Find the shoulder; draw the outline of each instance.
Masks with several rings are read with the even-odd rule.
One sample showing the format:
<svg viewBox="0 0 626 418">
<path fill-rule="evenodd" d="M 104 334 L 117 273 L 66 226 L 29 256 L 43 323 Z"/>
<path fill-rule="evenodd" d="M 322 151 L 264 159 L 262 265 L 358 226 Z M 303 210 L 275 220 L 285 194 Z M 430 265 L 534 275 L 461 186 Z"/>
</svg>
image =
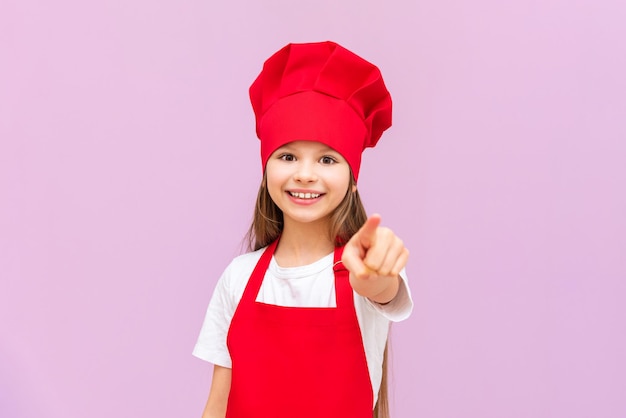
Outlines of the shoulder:
<svg viewBox="0 0 626 418">
<path fill-rule="evenodd" d="M 234 287 L 237 288 L 246 283 L 259 260 L 266 248 L 265 247 L 258 250 L 246 253 L 235 257 L 228 265 L 224 271 L 220 280 L 225 287 L 230 288 Z"/>
<path fill-rule="evenodd" d="M 242 254 L 234 258 L 227 267 L 226 270 L 236 274 L 243 270 L 254 269 L 264 251 L 265 251 L 266 247 L 265 247 L 258 250 Z"/>
<path fill-rule="evenodd" d="M 214 289 L 209 308 L 220 312 L 224 311 L 231 317 L 243 293 L 249 279 L 264 249 L 260 250 L 240 255 L 234 258 L 227 266 L 221 275 Z"/>
</svg>

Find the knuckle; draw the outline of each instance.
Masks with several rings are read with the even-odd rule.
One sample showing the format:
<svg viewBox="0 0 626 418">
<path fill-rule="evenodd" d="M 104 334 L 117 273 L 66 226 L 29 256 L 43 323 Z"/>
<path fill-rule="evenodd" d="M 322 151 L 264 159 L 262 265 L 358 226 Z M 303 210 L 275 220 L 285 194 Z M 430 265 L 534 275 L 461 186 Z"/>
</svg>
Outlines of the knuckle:
<svg viewBox="0 0 626 418">
<path fill-rule="evenodd" d="M 378 234 L 382 237 L 386 237 L 388 235 L 389 229 L 386 227 L 379 226 L 377 229 Z"/>
</svg>

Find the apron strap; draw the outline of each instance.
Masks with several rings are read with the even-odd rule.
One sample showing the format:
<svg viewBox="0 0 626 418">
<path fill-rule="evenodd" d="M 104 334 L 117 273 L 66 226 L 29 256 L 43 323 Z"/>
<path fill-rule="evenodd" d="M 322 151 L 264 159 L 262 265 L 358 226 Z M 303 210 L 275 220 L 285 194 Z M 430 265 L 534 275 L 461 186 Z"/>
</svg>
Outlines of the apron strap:
<svg viewBox="0 0 626 418">
<path fill-rule="evenodd" d="M 346 268 L 341 260 L 344 248 L 343 246 L 335 248 L 333 267 L 335 278 L 335 282 L 336 302 L 337 308 L 344 309 L 348 308 L 354 310 L 353 297 L 354 299 L 353 290 L 349 282 L 349 272 Z"/>
<path fill-rule="evenodd" d="M 256 265 L 249 279 L 249 281 L 245 289 L 240 302 L 254 303 L 258 294 L 267 270 L 278 243 L 278 238 L 266 248 Z"/>
<path fill-rule="evenodd" d="M 336 307 L 342 309 L 346 308 L 354 310 L 353 299 L 353 290 L 349 282 L 349 272 L 345 267 L 341 261 L 344 247 L 335 247 L 334 256 L 333 268 L 335 279 Z M 272 257 L 277 246 L 279 240 L 277 239 L 268 246 L 261 256 L 251 275 L 251 276 L 242 296 L 241 302 L 254 303 L 256 299 Z"/>
</svg>

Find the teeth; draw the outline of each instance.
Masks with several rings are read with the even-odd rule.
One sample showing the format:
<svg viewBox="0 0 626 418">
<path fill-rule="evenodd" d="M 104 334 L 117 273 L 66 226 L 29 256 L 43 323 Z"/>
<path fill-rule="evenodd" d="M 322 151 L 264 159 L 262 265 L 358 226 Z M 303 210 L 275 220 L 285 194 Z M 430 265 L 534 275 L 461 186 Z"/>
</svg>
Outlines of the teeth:
<svg viewBox="0 0 626 418">
<path fill-rule="evenodd" d="M 306 193 L 290 192 L 290 194 L 294 197 L 302 199 L 312 199 L 316 198 L 320 196 L 320 194 L 314 193 Z"/>
</svg>

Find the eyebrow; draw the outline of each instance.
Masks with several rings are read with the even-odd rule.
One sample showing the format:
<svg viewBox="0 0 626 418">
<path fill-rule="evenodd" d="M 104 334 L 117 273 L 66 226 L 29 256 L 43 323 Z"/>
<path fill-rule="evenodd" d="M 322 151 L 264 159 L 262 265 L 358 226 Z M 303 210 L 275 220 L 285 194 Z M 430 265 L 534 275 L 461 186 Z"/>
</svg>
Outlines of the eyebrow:
<svg viewBox="0 0 626 418">
<path fill-rule="evenodd" d="M 324 144 L 323 143 L 324 147 L 318 151 L 321 153 L 334 153 L 339 154 L 339 152 L 328 146 Z M 299 148 L 288 143 L 279 147 L 277 150 L 283 149 L 289 151 L 293 151 Z"/>
</svg>

